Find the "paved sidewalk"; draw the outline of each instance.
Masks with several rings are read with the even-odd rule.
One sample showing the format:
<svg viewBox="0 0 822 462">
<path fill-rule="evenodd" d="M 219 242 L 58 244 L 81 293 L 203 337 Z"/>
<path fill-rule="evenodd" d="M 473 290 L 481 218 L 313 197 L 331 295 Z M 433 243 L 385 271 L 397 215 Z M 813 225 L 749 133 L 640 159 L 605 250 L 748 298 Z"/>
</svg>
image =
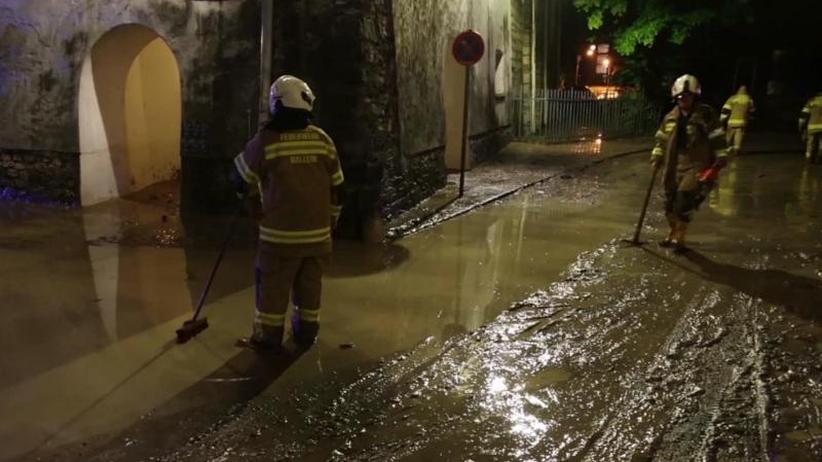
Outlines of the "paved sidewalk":
<svg viewBox="0 0 822 462">
<path fill-rule="evenodd" d="M 615 140 L 604 140 L 557 144 L 537 144 L 518 142 L 510 143 L 491 161 L 477 165 L 471 170 L 466 172 L 464 196 L 458 199 L 459 173 L 449 174 L 447 185 L 413 209 L 400 215 L 389 223 L 388 239 L 397 239 L 417 232 L 513 194 L 523 189 L 556 177 L 570 176 L 579 171 L 608 159 L 652 149 L 653 140 L 649 137 L 641 137 Z"/>
</svg>

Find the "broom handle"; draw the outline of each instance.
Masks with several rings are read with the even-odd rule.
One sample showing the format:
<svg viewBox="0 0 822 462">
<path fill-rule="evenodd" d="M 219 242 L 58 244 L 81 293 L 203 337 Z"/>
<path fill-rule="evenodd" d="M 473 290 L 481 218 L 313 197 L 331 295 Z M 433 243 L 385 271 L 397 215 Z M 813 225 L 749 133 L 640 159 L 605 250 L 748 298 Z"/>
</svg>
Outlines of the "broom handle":
<svg viewBox="0 0 822 462">
<path fill-rule="evenodd" d="M 632 241 L 634 244 L 638 244 L 642 225 L 644 221 L 651 196 L 658 172 L 660 169 L 660 165 L 658 162 L 654 167 L 650 183 L 647 190 L 644 201 L 643 205 Z"/>
<path fill-rule="evenodd" d="M 197 319 L 201 311 L 216 274 L 224 255 L 233 236 L 238 222 L 242 213 L 243 208 L 242 204 L 232 219 L 228 233 L 219 253 L 205 286 L 200 296 L 192 321 Z"/>
</svg>

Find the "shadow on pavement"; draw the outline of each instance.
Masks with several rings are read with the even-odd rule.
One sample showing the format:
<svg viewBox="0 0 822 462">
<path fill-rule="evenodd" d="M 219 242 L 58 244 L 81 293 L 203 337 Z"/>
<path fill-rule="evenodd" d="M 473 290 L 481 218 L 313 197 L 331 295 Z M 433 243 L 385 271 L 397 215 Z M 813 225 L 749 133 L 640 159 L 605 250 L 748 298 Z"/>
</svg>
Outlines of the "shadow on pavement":
<svg viewBox="0 0 822 462">
<path fill-rule="evenodd" d="M 393 243 L 378 244 L 342 240 L 334 242 L 335 247 L 331 262 L 325 272 L 325 276 L 331 278 L 347 278 L 370 275 L 398 267 L 410 258 L 410 252 L 406 247 Z"/>
<path fill-rule="evenodd" d="M 216 422 L 224 422 L 241 413 L 251 400 L 258 396 L 304 354 L 305 350 L 284 351 L 280 355 L 265 356 L 248 349 L 241 349 L 218 369 L 165 403 L 159 405 L 150 413 L 141 417 L 139 421 L 101 444 L 74 443 L 39 454 L 40 447 L 32 451 L 20 460 L 53 460 L 72 461 L 101 460 L 112 461 L 145 460 L 180 449 L 193 438 L 207 431 Z M 77 416 L 67 426 L 78 420 L 122 386 L 125 380 Z M 132 374 L 126 380 L 132 379 L 170 349 L 166 345 L 160 353 Z"/>
<path fill-rule="evenodd" d="M 170 341 L 161 348 L 157 353 L 122 380 L 112 387 L 105 393 L 101 395 L 88 406 L 76 414 L 53 432 L 51 436 L 43 441 L 39 446 L 31 450 L 23 459 L 28 460 L 27 457 L 33 456 L 44 447 L 48 445 L 53 439 L 61 434 L 83 418 L 128 383 L 148 368 L 174 347 L 175 341 Z"/>
<path fill-rule="evenodd" d="M 681 258 L 697 266 L 696 268 L 686 265 L 682 260 L 672 258 L 643 246 L 645 252 L 709 281 L 727 286 L 753 297 L 759 298 L 769 303 L 782 306 L 799 316 L 817 322 L 822 322 L 822 282 L 814 279 L 789 273 L 781 270 L 766 269 L 762 270 L 744 268 L 739 266 L 715 262 L 704 255 L 692 249 L 685 253 Z"/>
</svg>

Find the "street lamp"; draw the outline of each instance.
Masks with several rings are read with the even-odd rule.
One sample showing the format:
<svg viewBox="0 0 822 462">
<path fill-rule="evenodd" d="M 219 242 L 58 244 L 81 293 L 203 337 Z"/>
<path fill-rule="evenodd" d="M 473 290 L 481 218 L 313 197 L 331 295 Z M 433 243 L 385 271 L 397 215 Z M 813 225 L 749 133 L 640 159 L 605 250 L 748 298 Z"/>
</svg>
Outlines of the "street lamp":
<svg viewBox="0 0 822 462">
<path fill-rule="evenodd" d="M 579 83 L 580 70 L 580 66 L 582 59 L 582 57 L 579 53 L 576 58 L 575 85 L 575 87 L 578 87 Z M 596 49 L 596 45 L 591 44 L 588 48 L 586 52 L 586 56 L 590 58 L 594 56 Z"/>
</svg>

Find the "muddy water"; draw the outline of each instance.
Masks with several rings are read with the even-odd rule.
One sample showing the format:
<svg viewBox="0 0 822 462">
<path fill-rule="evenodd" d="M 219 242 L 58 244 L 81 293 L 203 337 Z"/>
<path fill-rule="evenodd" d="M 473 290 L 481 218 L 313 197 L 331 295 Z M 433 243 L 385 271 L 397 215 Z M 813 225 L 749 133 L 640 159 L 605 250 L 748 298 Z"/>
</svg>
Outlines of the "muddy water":
<svg viewBox="0 0 822 462">
<path fill-rule="evenodd" d="M 785 155 L 741 158 L 697 217 L 691 237 L 696 251 L 682 258 L 652 246 L 628 249 L 617 240 L 628 235 L 648 172 L 644 157 L 612 161 L 577 178 L 559 180 L 382 249 L 341 244 L 329 273 L 321 343 L 304 355 L 276 361 L 261 369 L 251 367 L 224 347 L 233 334 L 241 333 L 249 311 L 238 313 L 237 305 L 249 300 L 247 290 L 222 297 L 211 309 L 221 324 L 206 333 L 201 344 L 229 358 L 222 368 L 203 364 L 200 371 L 177 379 L 190 387 L 157 400 L 157 407 L 168 406 L 179 412 L 149 417 L 150 425 L 135 425 L 101 448 L 59 447 L 60 459 L 136 460 L 153 455 L 160 460 L 766 460 L 819 460 L 822 396 L 820 310 L 822 306 L 821 171 L 804 168 L 798 158 Z M 206 389 L 216 403 L 228 404 L 220 393 L 239 390 L 240 407 L 230 407 L 217 418 L 192 417 L 189 411 Z M 184 350 L 185 356 L 161 359 L 166 370 L 198 358 L 198 351 Z M 646 234 L 659 237 L 660 215 L 656 207 Z M 256 383 L 241 390 L 213 380 L 246 380 Z M 174 429 L 173 422 L 191 425 L 190 429 Z M 169 380 L 148 372 L 151 379 Z"/>
<path fill-rule="evenodd" d="M 3 325 L 5 350 L 16 354 L 3 356 L 7 400 L 0 400 L 0 409 L 17 416 L 1 429 L 2 447 L 11 453 L 40 452 L 72 442 L 106 440 L 144 417 L 202 408 L 202 394 L 216 393 L 225 398 L 213 406 L 220 411 L 234 403 L 236 390 L 250 374 L 243 374 L 249 360 L 233 348 L 234 339 L 247 334 L 254 304 L 250 286 L 253 246 L 244 227 L 219 274 L 207 310 L 212 326 L 192 345 L 173 349 L 168 341 L 196 301 L 229 220 L 225 217 L 178 217 L 172 199 L 163 191 L 84 210 L 60 213 L 10 205 L 2 245 L 5 298 L 20 308 L 6 313 L 17 320 Z M 326 279 L 323 330 L 319 345 L 304 356 L 287 361 L 287 368 L 252 385 L 277 394 L 307 380 L 321 383 L 337 372 L 351 375 L 387 355 L 408 350 L 427 337 L 436 342 L 479 328 L 515 301 L 542 286 L 582 250 L 623 228 L 619 212 L 601 205 L 600 184 L 569 179 L 394 244 L 379 247 L 339 241 Z M 549 211 L 540 202 L 553 197 L 554 205 Z M 89 377 L 89 367 L 100 372 Z"/>
</svg>

